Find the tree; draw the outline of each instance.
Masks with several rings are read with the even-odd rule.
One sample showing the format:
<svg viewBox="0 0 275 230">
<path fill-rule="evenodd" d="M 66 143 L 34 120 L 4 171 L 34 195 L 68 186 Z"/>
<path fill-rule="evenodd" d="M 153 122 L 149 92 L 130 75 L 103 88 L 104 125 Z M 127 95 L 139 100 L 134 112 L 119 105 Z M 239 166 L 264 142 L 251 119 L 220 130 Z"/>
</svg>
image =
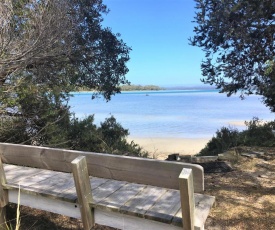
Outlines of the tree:
<svg viewBox="0 0 275 230">
<path fill-rule="evenodd" d="M 114 94 L 120 91 L 120 85 L 128 82 L 124 76 L 128 71 L 126 64 L 129 59 L 130 48 L 119 38 L 119 34 L 113 34 L 110 28 L 103 28 L 101 24 L 103 19 L 102 15 L 108 13 L 107 7 L 99 0 L 3 0 L 0 4 L 0 96 L 1 100 L 0 113 L 5 119 L 9 116 L 34 117 L 24 108 L 28 100 L 30 104 L 42 97 L 52 103 L 50 95 L 55 98 L 55 102 L 58 108 L 61 102 L 56 99 L 68 100 L 69 92 L 82 86 L 95 90 L 95 94 L 102 93 L 107 100 Z M 26 88 L 32 88 L 36 93 L 29 91 Z M 29 101 L 27 93 L 32 94 Z M 33 104 L 34 108 L 38 104 Z"/>
<path fill-rule="evenodd" d="M 31 76 L 33 84 L 53 86 L 60 86 L 63 92 L 71 90 L 72 86 L 86 86 L 103 94 L 108 101 L 114 93 L 119 92 L 119 85 L 128 83 L 124 75 L 129 71 L 126 64 L 129 59 L 130 48 L 118 37 L 121 35 L 112 33 L 111 28 L 103 28 L 101 24 L 103 19 L 102 14 L 107 14 L 108 10 L 101 0 L 5 0 L 0 3 L 0 73 L 0 86 L 4 86 L 11 91 L 14 85 L 11 85 L 11 82 L 18 84 L 23 81 L 26 75 Z"/>
<path fill-rule="evenodd" d="M 99 0 L 3 0 L 0 4 L 0 114 L 1 121 L 0 128 L 0 142 L 7 142 L 47 146 L 90 151 L 124 154 L 129 152 L 134 155 L 146 157 L 147 153 L 134 143 L 127 143 L 126 138 L 129 134 L 128 130 L 124 129 L 113 117 L 109 118 L 98 127 L 94 123 L 94 117 L 90 116 L 82 120 L 75 117 L 68 105 L 71 90 L 83 87 L 95 90 L 109 100 L 112 94 L 119 92 L 121 84 L 128 83 L 124 76 L 128 71 L 126 64 L 129 59 L 130 48 L 119 38 L 120 34 L 113 34 L 110 28 L 103 28 L 101 24 L 103 19 L 102 14 L 108 13 L 107 7 Z"/>
<path fill-rule="evenodd" d="M 1 101 L 3 111 L 1 114 L 0 137 L 0 142 L 7 142 L 25 144 L 49 146 L 62 147 L 66 146 L 67 142 L 68 142 L 66 133 L 69 127 L 71 114 L 67 105 L 68 97 L 53 88 L 50 92 L 48 88 L 44 88 L 31 82 L 31 78 L 25 77 L 24 81 L 20 84 L 16 85 L 14 89 L 16 93 L 2 94 Z"/>
<path fill-rule="evenodd" d="M 9 78 L 20 75 L 24 72 L 41 72 L 42 69 L 47 69 L 48 73 L 58 66 L 67 61 L 72 52 L 72 42 L 73 38 L 72 34 L 73 26 L 73 22 L 66 15 L 69 9 L 67 4 L 62 5 L 62 1 L 50 1 L 20 0 L 16 1 L 12 0 L 5 0 L 1 3 L 0 20 L 1 27 L 0 30 L 0 54 L 1 58 L 0 63 L 0 75 L 1 85 L 8 83 Z"/>
<path fill-rule="evenodd" d="M 254 93 L 263 95 L 263 101 L 274 113 L 275 109 L 275 95 L 271 92 L 275 91 L 274 84 L 275 76 L 274 78 L 275 38 L 275 2 L 270 0 L 196 0 L 196 9 L 197 9 L 195 21 L 198 25 L 194 27 L 195 36 L 190 39 L 191 45 L 201 47 L 205 53 L 205 60 L 201 63 L 202 75 L 205 77 L 201 80 L 207 84 L 215 85 L 220 91 L 225 93 L 229 96 L 239 91 L 242 97 Z"/>
</svg>

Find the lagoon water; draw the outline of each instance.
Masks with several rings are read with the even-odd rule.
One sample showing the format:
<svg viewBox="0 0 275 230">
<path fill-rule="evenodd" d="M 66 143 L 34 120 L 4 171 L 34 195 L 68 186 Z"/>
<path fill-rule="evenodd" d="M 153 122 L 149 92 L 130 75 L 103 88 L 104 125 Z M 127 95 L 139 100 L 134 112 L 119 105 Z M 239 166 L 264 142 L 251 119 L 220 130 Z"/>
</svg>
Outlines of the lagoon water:
<svg viewBox="0 0 275 230">
<path fill-rule="evenodd" d="M 102 98 L 91 100 L 92 94 L 84 92 L 78 93 L 73 93 L 74 97 L 70 99 L 71 111 L 75 113 L 77 117 L 81 118 L 93 114 L 95 115 L 95 123 L 98 124 L 107 118 L 113 115 L 122 126 L 130 130 L 130 137 L 145 138 L 211 138 L 220 127 L 225 126 L 230 126 L 241 130 L 245 128 L 243 123 L 255 117 L 265 120 L 274 120 L 274 115 L 260 102 L 260 97 L 253 95 L 248 97 L 243 101 L 237 96 L 228 97 L 224 94 L 220 94 L 215 90 L 165 90 L 163 91 L 139 91 L 123 92 L 112 97 L 111 101 L 106 103 Z"/>
</svg>

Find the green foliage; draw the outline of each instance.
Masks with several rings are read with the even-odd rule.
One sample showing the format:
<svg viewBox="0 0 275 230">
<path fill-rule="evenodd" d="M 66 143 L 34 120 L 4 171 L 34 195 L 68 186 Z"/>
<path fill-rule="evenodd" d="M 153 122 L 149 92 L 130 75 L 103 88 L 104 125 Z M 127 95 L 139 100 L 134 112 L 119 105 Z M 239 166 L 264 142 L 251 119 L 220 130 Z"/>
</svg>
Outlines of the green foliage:
<svg viewBox="0 0 275 230">
<path fill-rule="evenodd" d="M 2 123 L 0 127 L 0 142 L 6 142 L 48 146 L 51 145 L 57 145 L 62 146 L 62 142 L 66 142 L 64 132 L 67 128 L 69 120 L 69 108 L 64 103 L 67 99 L 64 94 L 62 95 L 53 91 L 48 91 L 44 88 L 38 85 L 34 85 L 29 82 L 29 84 L 21 84 L 15 87 L 17 94 L 2 92 L 1 96 L 5 99 L 1 105 L 2 111 L 1 117 L 2 119 Z"/>
<path fill-rule="evenodd" d="M 275 128 L 275 123 L 274 121 L 270 122 L 264 122 L 259 119 L 255 117 L 250 121 L 246 122 L 245 122 L 247 129 L 240 133 L 240 137 L 242 141 L 242 144 L 248 146 L 263 146 L 270 147 L 275 146 L 275 138 L 273 133 L 272 132 Z"/>
<path fill-rule="evenodd" d="M 257 93 L 264 96 L 264 103 L 271 108 L 275 112 L 274 85 L 274 65 L 269 63 L 274 63 L 275 49 L 274 35 L 275 31 L 274 23 L 275 17 L 275 6 L 274 1 L 266 0 L 195 0 L 197 10 L 195 20 L 197 24 L 194 28 L 195 36 L 190 39 L 191 45 L 201 47 L 205 53 L 205 59 L 201 65 L 202 73 L 204 77 L 202 81 L 207 84 L 214 85 L 229 96 L 240 91 L 242 97 L 253 93 Z"/>
<path fill-rule="evenodd" d="M 148 152 L 144 151 L 141 147 L 133 142 L 128 143 L 126 138 L 129 134 L 128 130 L 123 128 L 116 120 L 114 117 L 107 118 L 98 128 L 94 123 L 94 117 L 90 116 L 81 120 L 77 118 L 72 114 L 68 115 L 68 109 L 64 114 L 62 119 L 58 120 L 54 117 L 54 122 L 51 123 L 49 118 L 36 120 L 32 119 L 24 119 L 21 117 L 15 117 L 6 119 L 2 119 L 0 126 L 0 142 L 5 142 L 23 144 L 48 146 L 49 147 L 56 147 L 70 149 L 105 153 L 143 157 L 148 157 Z M 56 114 L 52 111 L 52 116 L 59 116 Z M 29 122 L 38 122 L 35 124 Z"/>
<path fill-rule="evenodd" d="M 259 86 L 259 94 L 263 95 L 263 103 L 269 107 L 272 112 L 275 112 L 275 66 L 274 59 L 273 61 L 269 61 L 266 63 L 265 76 L 263 79 L 263 83 Z"/>
<path fill-rule="evenodd" d="M 33 84 L 46 85 L 50 88 L 57 86 L 64 92 L 68 92 L 78 87 L 85 87 L 95 90 L 109 100 L 112 95 L 120 91 L 119 85 L 130 83 L 126 80 L 125 76 L 128 71 L 126 64 L 130 60 L 129 53 L 131 49 L 124 43 L 119 34 L 114 34 L 109 27 L 102 27 L 103 15 L 108 13 L 107 6 L 103 4 L 102 0 L 85 1 L 79 0 L 55 0 L 39 1 L 21 0 L 19 1 L 9 1 L 0 3 L 0 24 L 0 86 L 13 90 L 14 83 L 18 84 L 22 83 L 27 75 L 31 79 Z"/>
<path fill-rule="evenodd" d="M 68 133 L 68 144 L 69 148 L 77 150 L 90 151 L 100 152 L 101 148 L 101 143 L 102 141 L 97 138 L 97 128 L 95 124 L 94 125 L 94 120 L 93 116 L 90 116 L 82 120 L 78 120 L 80 119 L 73 117 L 70 122 Z"/>
<path fill-rule="evenodd" d="M 143 157 L 147 157 L 148 153 L 145 151 L 138 145 L 133 142 L 129 143 L 127 142 L 126 138 L 129 134 L 128 130 L 123 128 L 119 123 L 117 123 L 116 119 L 112 116 L 101 123 L 99 127 L 93 124 L 94 120 L 94 116 L 89 116 L 82 120 L 75 118 L 72 119 L 69 131 L 68 146 L 72 149 L 106 153 L 117 154 L 121 155 L 128 154 L 134 156 Z"/>
<path fill-rule="evenodd" d="M 106 150 L 112 151 L 112 152 L 116 149 L 120 148 L 120 145 L 123 144 L 125 139 L 129 134 L 128 130 L 123 128 L 120 124 L 116 122 L 116 120 L 112 115 L 111 117 L 106 119 L 101 125 L 99 129 L 99 131 L 102 137 L 103 140 L 104 138 L 104 142 L 106 145 Z"/>
<path fill-rule="evenodd" d="M 216 136 L 211 139 L 204 148 L 200 151 L 199 155 L 204 156 L 208 156 L 217 155 L 229 149 L 229 148 L 237 146 L 239 143 L 239 131 L 235 129 L 224 127 L 223 127 L 219 130 L 217 130 L 216 135 Z"/>
<path fill-rule="evenodd" d="M 107 6 L 100 0 L 87 1 L 83 0 L 46 0 L 36 1 L 24 0 L 12 1 L 8 0 L 0 3 L 0 109 L 0 141 L 5 142 L 47 146 L 90 151 L 120 154 L 130 153 L 136 156 L 147 156 L 146 152 L 133 142 L 129 143 L 125 140 L 129 134 L 128 130 L 124 129 L 113 117 L 109 118 L 98 127 L 94 123 L 93 115 L 82 120 L 76 119 L 69 109 L 68 102 L 72 90 L 82 88 L 93 90 L 96 94 L 102 94 L 107 101 L 114 94 L 120 92 L 120 85 L 129 83 L 125 77 L 128 70 L 126 63 L 130 60 L 129 53 L 131 49 L 124 43 L 119 34 L 115 34 L 108 28 L 102 27 L 103 15 L 108 13 Z"/>
<path fill-rule="evenodd" d="M 102 2 L 102 0 L 95 0 L 92 5 L 89 1 L 85 1 L 73 0 L 72 9 L 77 5 L 77 12 L 75 12 L 78 16 L 78 22 L 75 37 L 78 47 L 79 48 L 72 53 L 73 58 L 72 61 L 75 75 L 73 83 L 76 86 L 85 86 L 91 89 L 94 89 L 102 94 L 108 101 L 112 95 L 121 91 L 120 90 L 119 85 L 129 83 L 126 79 L 125 76 L 128 71 L 126 64 L 130 59 L 129 55 L 130 49 L 120 38 L 120 34 L 114 34 L 110 28 L 103 28 L 100 23 L 103 19 L 102 14 L 108 13 L 107 7 Z"/>
<path fill-rule="evenodd" d="M 255 116 L 251 121 L 245 122 L 247 127 L 244 131 L 239 131 L 235 129 L 223 127 L 217 131 L 215 135 L 200 152 L 198 155 L 206 156 L 217 155 L 224 152 L 229 149 L 233 147 L 242 146 L 252 146 L 267 147 L 271 147 L 275 146 L 275 137 L 272 132 L 275 128 L 275 121 L 269 122 L 263 122 L 257 118 Z"/>
<path fill-rule="evenodd" d="M 0 142 L 17 143 L 22 143 L 31 144 L 29 143 L 31 142 L 25 141 L 29 139 L 25 126 L 23 125 L 24 120 L 20 117 L 15 117 L 3 116 L 1 117 L 0 132 Z"/>
<path fill-rule="evenodd" d="M 1 117 L 0 132 L 0 142 L 5 142 L 54 147 L 88 151 L 118 154 L 128 154 L 136 156 L 144 157 L 148 156 L 147 152 L 142 150 L 139 146 L 132 142 L 128 143 L 126 138 L 129 134 L 128 130 L 123 128 L 113 116 L 107 119 L 97 127 L 94 123 L 94 117 L 90 116 L 81 120 L 75 117 L 69 110 L 70 109 L 66 104 L 68 97 L 64 94 L 59 94 L 58 90 L 54 90 L 49 91 L 38 85 L 32 85 L 30 81 L 29 84 L 21 84 L 16 87 L 17 95 L 12 95 L 3 93 L 7 98 L 12 97 L 15 102 L 13 107 L 10 99 L 2 105 L 9 109 L 4 110 Z"/>
</svg>

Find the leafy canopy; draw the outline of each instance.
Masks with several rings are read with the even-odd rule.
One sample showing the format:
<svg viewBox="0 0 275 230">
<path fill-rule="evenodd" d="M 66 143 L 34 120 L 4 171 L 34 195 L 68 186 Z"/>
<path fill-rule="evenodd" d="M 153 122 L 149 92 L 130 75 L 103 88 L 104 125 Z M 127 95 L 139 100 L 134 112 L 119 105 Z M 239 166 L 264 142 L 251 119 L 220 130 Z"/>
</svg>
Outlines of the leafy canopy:
<svg viewBox="0 0 275 230">
<path fill-rule="evenodd" d="M 101 0 L 1 0 L 0 5 L 0 118 L 0 141 L 25 144 L 58 147 L 73 149 L 121 154 L 129 153 L 138 156 L 147 156 L 147 152 L 143 151 L 139 146 L 132 142 L 128 143 L 126 138 L 129 134 L 128 130 L 123 128 L 114 117 L 107 118 L 99 127 L 94 124 L 93 116 L 80 120 L 71 113 L 68 104 L 71 91 L 82 87 L 95 90 L 96 94 L 102 94 L 107 101 L 112 95 L 120 91 L 120 85 L 128 82 L 124 76 L 128 71 L 126 64 L 129 60 L 129 53 L 131 49 L 121 40 L 119 34 L 114 34 L 110 28 L 104 28 L 101 23 L 103 19 L 103 14 L 107 14 L 108 10 Z"/>
<path fill-rule="evenodd" d="M 46 86 L 50 88 L 59 86 L 62 92 L 68 92 L 73 88 L 79 86 L 85 86 L 98 92 L 104 95 L 107 100 L 115 93 L 119 92 L 119 85 L 128 83 L 124 75 L 129 71 L 126 64 L 129 59 L 129 53 L 131 49 L 119 38 L 120 34 L 114 34 L 110 28 L 105 28 L 100 24 L 103 20 L 102 15 L 108 13 L 107 7 L 99 0 L 9 0 L 5 0 L 0 3 L 0 76 L 0 85 L 12 90 L 14 89 L 12 83 L 17 85 L 23 81 L 26 75 L 32 77 L 32 83 Z"/>
<path fill-rule="evenodd" d="M 195 20 L 197 24 L 194 28 L 195 36 L 190 39 L 191 45 L 201 47 L 205 53 L 205 59 L 201 65 L 203 80 L 204 83 L 214 85 L 229 96 L 240 91 L 242 96 L 256 93 L 264 96 L 264 102 L 275 112 L 275 96 L 271 92 L 275 91 L 274 85 L 275 75 L 274 77 L 275 39 L 275 1 L 269 0 L 195 0 L 197 10 Z"/>
</svg>

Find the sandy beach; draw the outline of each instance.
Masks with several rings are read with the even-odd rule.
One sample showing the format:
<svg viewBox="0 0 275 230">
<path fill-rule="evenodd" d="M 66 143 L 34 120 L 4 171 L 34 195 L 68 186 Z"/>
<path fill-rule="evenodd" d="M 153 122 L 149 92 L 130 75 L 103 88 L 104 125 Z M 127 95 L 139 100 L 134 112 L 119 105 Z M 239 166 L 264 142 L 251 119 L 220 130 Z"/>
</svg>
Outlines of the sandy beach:
<svg viewBox="0 0 275 230">
<path fill-rule="evenodd" d="M 150 157 L 153 157 L 159 159 L 166 159 L 169 154 L 174 153 L 178 153 L 182 155 L 193 155 L 197 153 L 206 145 L 209 140 L 210 139 L 194 138 L 149 138 L 133 137 L 129 137 L 128 139 L 129 141 L 134 140 L 134 142 L 138 144 L 150 153 Z"/>
</svg>

